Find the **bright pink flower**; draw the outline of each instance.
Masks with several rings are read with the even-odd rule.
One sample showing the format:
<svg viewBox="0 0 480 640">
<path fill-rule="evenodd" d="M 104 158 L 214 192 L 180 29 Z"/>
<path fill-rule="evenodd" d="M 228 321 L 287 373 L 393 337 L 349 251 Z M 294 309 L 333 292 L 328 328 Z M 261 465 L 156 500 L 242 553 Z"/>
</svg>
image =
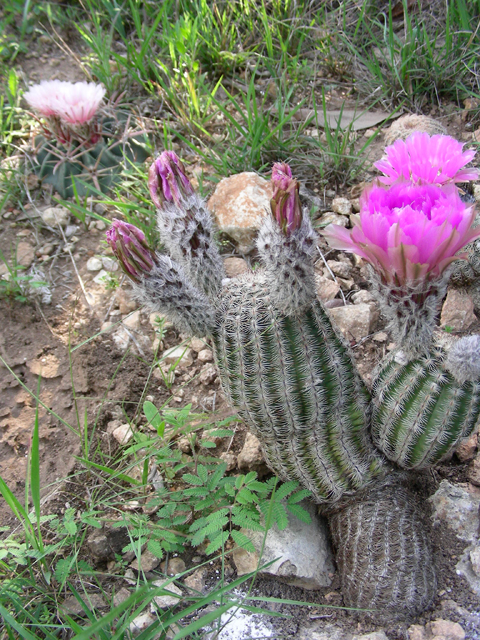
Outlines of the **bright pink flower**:
<svg viewBox="0 0 480 640">
<path fill-rule="evenodd" d="M 148 274 L 152 269 L 155 263 L 155 254 L 152 249 L 148 246 L 144 233 L 134 225 L 115 219 L 106 234 L 108 242 L 115 256 L 119 261 L 121 267 L 130 278 L 136 282 L 140 281 L 143 275 Z"/>
<path fill-rule="evenodd" d="M 375 167 L 386 176 L 379 178 L 380 182 L 389 185 L 403 181 L 408 181 L 414 184 L 436 184 L 441 185 L 451 182 L 461 182 L 478 179 L 478 171 L 472 168 L 462 169 L 475 157 L 475 151 L 471 150 L 463 152 L 463 145 L 452 137 L 443 135 L 430 136 L 426 133 L 416 132 L 411 135 L 405 140 L 398 140 L 392 145 L 385 148 L 386 157 L 375 163 Z"/>
<path fill-rule="evenodd" d="M 396 285 L 411 284 L 439 276 L 451 262 L 462 256 L 454 255 L 467 244 L 480 235 L 480 228 L 471 229 L 475 216 L 474 207 L 467 206 L 460 198 L 456 187 L 452 184 L 441 187 L 434 185 L 413 185 L 409 183 L 400 183 L 388 189 L 382 188 L 377 184 L 365 190 L 360 200 L 360 215 L 355 217 L 355 226 L 351 231 L 336 225 L 329 225 L 323 232 L 331 247 L 361 256 L 377 270 L 384 282 Z"/>
<path fill-rule="evenodd" d="M 52 81 L 43 81 L 39 84 L 32 87 L 24 96 L 29 105 L 41 115 L 47 118 L 56 116 L 68 124 L 79 125 L 87 123 L 95 116 L 99 109 L 105 94 L 105 89 L 99 84 L 83 82 L 72 83 L 54 80 Z"/>
<path fill-rule="evenodd" d="M 299 196 L 299 184 L 297 180 L 293 179 L 291 170 L 288 164 L 284 163 L 274 163 L 272 170 L 272 175 L 273 195 L 270 202 L 272 214 L 276 219 L 283 232 L 288 234 L 294 231 L 300 226 L 302 219 L 302 209 Z"/>
<path fill-rule="evenodd" d="M 193 188 L 185 172 L 185 168 L 176 154 L 172 151 L 164 151 L 155 161 L 150 168 L 148 182 L 150 193 L 153 201 L 157 208 L 160 209 L 164 200 L 180 205 L 183 199 L 194 193 Z"/>
</svg>

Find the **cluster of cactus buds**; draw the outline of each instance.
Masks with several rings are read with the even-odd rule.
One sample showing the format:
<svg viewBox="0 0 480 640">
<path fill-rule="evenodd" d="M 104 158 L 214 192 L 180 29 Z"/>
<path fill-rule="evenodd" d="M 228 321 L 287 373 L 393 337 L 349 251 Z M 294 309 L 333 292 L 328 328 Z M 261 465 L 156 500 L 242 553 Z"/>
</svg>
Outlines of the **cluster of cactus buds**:
<svg viewBox="0 0 480 640">
<path fill-rule="evenodd" d="M 405 469 L 428 467 L 444 457 L 473 429 L 480 413 L 480 338 L 461 340 L 449 354 L 432 345 L 431 334 L 448 264 L 457 258 L 456 252 L 480 232 L 472 229 L 473 211 L 458 200 L 454 181 L 473 174 L 463 166 L 472 158 L 457 142 L 434 136 L 431 142 L 425 139 L 402 142 L 406 147 L 391 149 L 381 167 L 387 187 L 376 185 L 364 194 L 359 220 L 353 231 L 327 229 L 326 234 L 335 247 L 359 253 L 377 269 L 380 293 L 396 321 L 400 350 L 385 363 L 375 382 L 372 399 L 357 371 L 349 347 L 316 297 L 314 271 L 315 232 L 299 198 L 299 186 L 286 163 L 273 165 L 271 210 L 258 233 L 257 248 L 264 269 L 226 280 L 209 212 L 191 186 L 181 161 L 171 152 L 164 152 L 149 169 L 149 188 L 158 212 L 158 227 L 168 255 L 154 254 L 145 244 L 144 235 L 115 220 L 107 240 L 133 282 L 139 300 L 166 313 L 186 332 L 211 337 L 224 393 L 261 442 L 269 466 L 282 480 L 295 479 L 307 488 L 329 518 L 347 605 L 368 609 L 378 607 L 392 615 L 409 616 L 430 605 L 435 593 L 435 573 L 429 539 L 419 504 L 395 469 L 395 464 Z M 428 166 L 417 161 L 414 152 L 419 146 L 433 158 Z M 420 310 L 426 330 L 408 319 Z M 421 339 L 425 343 L 413 357 L 411 350 Z M 403 176 L 415 177 L 415 184 L 404 184 Z M 435 159 L 444 164 L 431 170 Z"/>
</svg>

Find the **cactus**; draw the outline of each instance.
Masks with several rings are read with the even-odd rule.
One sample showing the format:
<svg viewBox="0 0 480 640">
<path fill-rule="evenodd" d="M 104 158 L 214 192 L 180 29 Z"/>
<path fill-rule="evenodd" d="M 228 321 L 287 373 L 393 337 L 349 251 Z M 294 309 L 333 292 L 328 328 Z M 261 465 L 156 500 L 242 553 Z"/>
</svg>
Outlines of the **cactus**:
<svg viewBox="0 0 480 640">
<path fill-rule="evenodd" d="M 428 530 L 425 526 L 424 510 L 417 497 L 404 486 L 405 479 L 393 476 L 366 491 L 359 492 L 353 499 L 343 501 L 339 507 L 332 508 L 329 513 L 329 524 L 341 580 L 343 597 L 346 606 L 371 610 L 375 615 L 376 622 L 398 618 L 409 618 L 421 613 L 431 604 L 436 592 L 436 580 L 433 555 L 430 547 Z"/>
<path fill-rule="evenodd" d="M 403 359 L 400 353 L 392 357 L 384 364 L 374 382 L 373 393 L 372 435 L 375 444 L 389 459 L 405 469 L 426 469 L 452 454 L 461 440 L 472 433 L 480 414 L 480 378 L 477 335 L 472 339 L 463 339 L 453 348 L 448 357 L 445 351 L 439 348 L 427 355 L 411 360 Z"/>
<path fill-rule="evenodd" d="M 153 200 L 157 204 L 159 230 L 171 257 L 155 254 L 152 268 L 141 247 L 134 256 L 115 247 L 115 236 L 110 241 L 143 302 L 162 306 L 181 327 L 198 336 L 202 331 L 213 339 L 215 357 L 225 394 L 261 442 L 270 468 L 283 479 L 295 479 L 308 489 L 329 519 L 346 601 L 351 606 L 378 610 L 387 616 L 408 617 L 428 607 L 435 594 L 435 572 L 429 538 L 419 504 L 395 473 L 386 480 L 387 466 L 370 439 L 392 460 L 405 467 L 423 468 L 438 461 L 471 431 L 480 411 L 480 340 L 459 343 L 449 354 L 432 346 L 436 311 L 447 281 L 446 269 L 463 246 L 480 235 L 480 230 L 471 230 L 475 212 L 460 201 L 454 182 L 473 173 L 462 169 L 470 157 L 459 145 L 433 140 L 444 148 L 446 161 L 432 174 L 439 185 L 421 182 L 431 171 L 411 160 L 415 172 L 405 171 L 394 154 L 385 172 L 390 181 L 401 175 L 415 175 L 420 184 L 395 184 L 387 190 L 377 185 L 365 193 L 362 206 L 369 209 L 355 230 L 340 229 L 334 233 L 339 248 L 357 252 L 379 271 L 378 294 L 387 304 L 407 356 L 398 353 L 385 364 L 377 378 L 372 402 L 357 372 L 347 344 L 332 325 L 323 306 L 316 300 L 313 262 L 315 238 L 308 216 L 301 208 L 297 185 L 287 165 L 275 165 L 272 175 L 274 190 L 270 215 L 259 232 L 257 247 L 264 269 L 232 280 L 226 279 L 214 241 L 212 225 L 203 202 L 195 194 L 176 155 L 164 152 L 150 171 L 149 182 Z M 370 413 L 373 407 L 373 426 L 370 434 Z M 139 272 L 142 259 L 149 265 Z"/>
</svg>

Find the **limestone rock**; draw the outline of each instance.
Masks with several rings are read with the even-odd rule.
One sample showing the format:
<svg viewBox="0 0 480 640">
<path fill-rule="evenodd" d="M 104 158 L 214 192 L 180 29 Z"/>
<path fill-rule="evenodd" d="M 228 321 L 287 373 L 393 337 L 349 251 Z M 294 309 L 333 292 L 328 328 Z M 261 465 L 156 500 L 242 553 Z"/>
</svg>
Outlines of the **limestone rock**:
<svg viewBox="0 0 480 640">
<path fill-rule="evenodd" d="M 184 579 L 184 585 L 198 593 L 203 593 L 205 590 L 205 582 L 208 573 L 206 567 L 200 567 L 194 571 Z"/>
<path fill-rule="evenodd" d="M 448 293 L 442 308 L 441 319 L 441 326 L 448 326 L 457 331 L 466 330 L 472 323 L 476 321 L 476 317 L 474 313 L 474 303 L 469 295 L 456 289 L 450 289 Z"/>
<path fill-rule="evenodd" d="M 135 331 L 140 328 L 140 310 L 137 310 L 131 313 L 126 317 L 122 320 L 123 325 L 130 329 Z"/>
<path fill-rule="evenodd" d="M 442 134 L 443 135 L 447 134 L 446 128 L 438 121 L 429 117 L 421 115 L 406 115 L 397 119 L 385 132 L 385 141 L 386 145 L 390 145 L 399 139 L 405 140 L 408 136 L 417 131 L 428 133 L 430 135 Z"/>
<path fill-rule="evenodd" d="M 164 586 L 165 590 L 172 593 L 172 595 L 165 595 L 155 596 L 153 600 L 158 607 L 164 609 L 175 606 L 183 596 L 181 589 L 173 583 L 169 583 Z M 162 587 L 166 582 L 162 580 L 158 580 L 153 582 L 154 587 Z M 151 608 L 152 612 L 155 612 L 155 607 L 152 602 Z"/>
<path fill-rule="evenodd" d="M 190 346 L 194 352 L 198 354 L 200 351 L 204 350 L 207 346 L 205 340 L 203 340 L 199 338 L 193 337 L 190 342 Z"/>
<path fill-rule="evenodd" d="M 473 485 L 480 486 L 480 456 L 477 456 L 470 464 L 467 471 L 467 475 L 468 479 Z"/>
<path fill-rule="evenodd" d="M 327 623 L 326 625 L 322 624 L 317 630 L 314 625 L 308 625 L 308 627 L 301 627 L 297 634 L 297 640 L 351 640 L 352 634 L 344 631 L 343 629 Z"/>
<path fill-rule="evenodd" d="M 138 308 L 137 302 L 133 298 L 131 292 L 123 288 L 119 288 L 116 292 L 116 299 L 118 303 L 119 309 L 122 315 L 125 315 L 133 311 Z"/>
<path fill-rule="evenodd" d="M 238 276 L 249 271 L 248 265 L 243 258 L 233 257 L 229 257 L 224 259 L 224 265 L 226 274 L 229 278 L 233 278 Z"/>
<path fill-rule="evenodd" d="M 461 626 L 457 623 L 442 619 L 438 619 L 427 624 L 426 629 L 427 637 L 433 638 L 439 636 L 445 638 L 445 640 L 464 640 L 465 636 L 465 633 Z"/>
<path fill-rule="evenodd" d="M 188 347 L 180 345 L 172 348 L 165 351 L 163 355 L 162 362 L 168 365 L 173 365 L 178 362 L 178 366 L 182 366 L 187 367 L 193 365 L 193 360 L 192 349 Z"/>
<path fill-rule="evenodd" d="M 84 608 L 75 596 L 69 596 L 62 604 L 60 608 L 63 613 L 71 615 L 86 617 L 86 614 Z M 94 593 L 88 594 L 82 593 L 82 599 L 90 611 L 107 608 L 107 604 L 99 593 Z"/>
<path fill-rule="evenodd" d="M 88 271 L 96 272 L 101 270 L 103 266 L 102 261 L 98 258 L 94 256 L 88 259 L 86 266 Z"/>
<path fill-rule="evenodd" d="M 250 471 L 253 470 L 257 471 L 266 464 L 263 455 L 260 442 L 256 436 L 249 432 L 248 432 L 246 436 L 245 442 L 241 451 L 238 455 L 237 462 L 238 468 L 241 470 L 246 470 Z"/>
<path fill-rule="evenodd" d="M 353 294 L 351 297 L 352 303 L 356 305 L 364 303 L 371 305 L 377 305 L 373 294 L 366 290 L 360 290 Z"/>
<path fill-rule="evenodd" d="M 331 584 L 334 568 L 325 521 L 317 515 L 315 504 L 306 501 L 300 504 L 310 513 L 312 520 L 311 524 L 305 524 L 295 517 L 289 514 L 289 523 L 286 529 L 279 531 L 276 524 L 268 531 L 262 557 L 259 556 L 264 536 L 264 532 L 242 530 L 253 542 L 256 552 L 252 553 L 240 548 L 234 549 L 233 558 L 239 576 L 255 570 L 259 565 L 278 558 L 274 563 L 259 572 L 268 575 L 276 576 L 281 580 L 292 585 L 311 590 L 322 588 Z"/>
<path fill-rule="evenodd" d="M 217 373 L 215 367 L 208 363 L 203 366 L 199 375 L 199 380 L 203 385 L 208 385 L 214 382 L 217 378 Z"/>
<path fill-rule="evenodd" d="M 163 561 L 160 566 L 163 573 L 165 573 L 169 576 L 174 576 L 182 573 L 186 571 L 186 567 L 185 563 L 183 559 L 179 557 L 171 557 L 169 560 L 167 565 L 166 561 Z M 168 571 L 165 570 L 168 569 Z"/>
<path fill-rule="evenodd" d="M 471 461 L 475 457 L 475 453 L 477 449 L 478 445 L 478 434 L 476 430 L 471 436 L 461 441 L 457 448 L 455 452 L 458 458 L 463 462 L 467 462 Z"/>
<path fill-rule="evenodd" d="M 323 301 L 329 301 L 334 299 L 340 290 L 340 284 L 324 276 L 318 276 L 315 280 L 317 296 Z"/>
<path fill-rule="evenodd" d="M 152 615 L 150 612 L 143 612 L 138 616 L 130 623 L 129 630 L 130 634 L 134 637 L 139 635 L 154 623 L 157 619 L 157 617 Z"/>
<path fill-rule="evenodd" d="M 423 626 L 419 625 L 413 625 L 409 627 L 407 631 L 409 640 L 426 640 L 425 632 L 425 628 Z"/>
<path fill-rule="evenodd" d="M 199 361 L 203 363 L 212 362 L 213 360 L 213 354 L 212 350 L 208 348 L 204 348 L 199 352 L 197 357 Z"/>
<path fill-rule="evenodd" d="M 348 216 L 352 211 L 352 205 L 350 201 L 346 198 L 342 197 L 335 197 L 332 202 L 332 208 L 333 212 L 337 213 L 344 216 Z"/>
<path fill-rule="evenodd" d="M 345 227 L 349 227 L 349 218 L 345 216 L 332 212 L 328 212 L 321 216 L 322 217 L 318 220 L 323 228 L 329 224 L 334 224 L 339 225 Z"/>
<path fill-rule="evenodd" d="M 389 640 L 387 636 L 384 631 L 379 631 L 375 632 L 361 635 L 356 635 L 351 639 L 354 640 Z"/>
<path fill-rule="evenodd" d="M 66 228 L 68 224 L 69 220 L 69 211 L 65 207 L 59 206 L 46 208 L 41 214 L 44 223 L 52 227 L 59 225 L 64 228 Z"/>
<path fill-rule="evenodd" d="M 272 188 L 271 183 L 252 172 L 244 172 L 221 180 L 217 186 L 215 191 L 208 202 L 208 206 L 216 220 L 219 229 L 234 239 L 246 251 L 253 250 L 255 238 L 265 216 L 270 210 L 270 200 L 272 196 Z"/>
<path fill-rule="evenodd" d="M 226 472 L 233 470 L 236 466 L 237 462 L 235 454 L 231 452 L 222 452 L 224 453 L 220 454 L 220 459 L 226 463 L 227 467 Z"/>
<path fill-rule="evenodd" d="M 138 571 L 149 572 L 156 568 L 160 563 L 160 559 L 149 551 L 145 550 L 146 551 L 142 552 L 140 558 L 135 558 L 129 566 L 134 569 Z"/>
<path fill-rule="evenodd" d="M 346 278 L 346 279 L 350 278 L 352 270 L 352 265 L 347 263 L 333 260 L 327 260 L 327 264 L 333 273 L 337 276 L 341 278 Z"/>
<path fill-rule="evenodd" d="M 378 313 L 369 304 L 361 303 L 353 305 L 343 306 L 330 309 L 330 313 L 339 328 L 348 341 L 353 340 L 357 342 L 372 333 L 373 327 L 378 317 Z"/>
<path fill-rule="evenodd" d="M 442 526 L 446 524 L 454 531 L 459 539 L 469 542 L 473 542 L 477 537 L 479 525 L 479 516 L 480 496 L 470 493 L 464 486 L 458 485 L 453 485 L 444 479 L 441 482 L 438 489 L 434 495 L 429 498 L 433 508 L 434 525 L 439 524 Z"/>
<path fill-rule="evenodd" d="M 130 425 L 127 423 L 117 427 L 112 431 L 112 435 L 117 442 L 122 445 L 126 444 L 130 441 L 133 436 L 133 431 Z"/>
</svg>

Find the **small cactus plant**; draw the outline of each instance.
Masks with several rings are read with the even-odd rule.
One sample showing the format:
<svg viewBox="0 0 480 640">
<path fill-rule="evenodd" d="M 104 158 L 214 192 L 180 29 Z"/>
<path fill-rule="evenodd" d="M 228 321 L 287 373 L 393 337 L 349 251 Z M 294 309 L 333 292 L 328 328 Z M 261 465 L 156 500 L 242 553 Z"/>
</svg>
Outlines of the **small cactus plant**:
<svg viewBox="0 0 480 640">
<path fill-rule="evenodd" d="M 45 184 L 50 184 L 63 198 L 72 197 L 75 193 L 82 196 L 92 191 L 107 191 L 114 183 L 123 164 L 127 161 L 133 162 L 144 161 L 148 154 L 145 148 L 145 136 L 137 133 L 125 133 L 126 119 L 114 109 L 103 109 L 102 104 L 105 91 L 101 85 L 83 82 L 73 83 L 54 80 L 34 85 L 24 96 L 27 102 L 40 118 L 43 133 L 35 136 L 32 143 L 35 161 L 34 171 Z"/>
<path fill-rule="evenodd" d="M 453 183 L 474 173 L 462 169 L 472 154 L 463 154 L 461 145 L 433 137 L 433 160 L 443 164 L 434 170 L 415 161 L 418 146 L 429 152 L 429 136 L 396 150 L 410 166 L 400 166 L 396 152 L 388 155 L 389 167 L 382 165 L 388 186 L 375 185 L 364 194 L 359 222 L 353 231 L 328 228 L 325 234 L 335 247 L 357 252 L 377 269 L 378 295 L 386 306 L 403 352 L 395 354 L 382 368 L 374 386 L 373 402 L 358 374 L 349 349 L 316 296 L 313 259 L 316 238 L 307 215 L 300 205 L 298 185 L 287 164 L 274 165 L 271 216 L 267 216 L 258 236 L 257 247 L 264 269 L 230 280 L 226 278 L 213 237 L 212 223 L 204 204 L 194 193 L 178 157 L 165 151 L 150 169 L 149 186 L 158 211 L 159 229 L 169 256 L 148 253 L 140 236 L 131 244 L 133 255 L 118 238 L 121 223 L 115 222 L 108 240 L 132 280 L 140 301 L 162 308 L 184 330 L 211 337 L 224 392 L 261 442 L 269 466 L 283 479 L 295 479 L 308 489 L 329 519 L 342 582 L 345 602 L 348 606 L 382 610 L 382 614 L 408 618 L 430 605 L 435 593 L 435 572 L 427 529 L 418 502 L 384 460 L 383 454 L 407 468 L 434 464 L 468 434 L 480 411 L 480 341 L 460 345 L 448 355 L 433 347 L 433 331 L 438 304 L 446 285 L 445 271 L 460 248 L 480 234 L 471 228 L 474 210 L 461 203 Z M 415 183 L 404 181 L 407 174 Z"/>
</svg>

